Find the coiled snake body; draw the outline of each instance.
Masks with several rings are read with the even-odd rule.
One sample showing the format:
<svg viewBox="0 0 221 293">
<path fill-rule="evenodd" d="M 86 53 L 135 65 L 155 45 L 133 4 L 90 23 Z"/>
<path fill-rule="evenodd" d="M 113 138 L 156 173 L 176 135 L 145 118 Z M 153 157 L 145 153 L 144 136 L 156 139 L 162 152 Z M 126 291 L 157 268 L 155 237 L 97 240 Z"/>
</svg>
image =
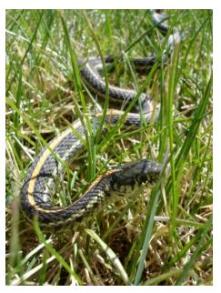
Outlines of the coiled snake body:
<svg viewBox="0 0 221 293">
<path fill-rule="evenodd" d="M 21 203 L 22 209 L 30 219 L 36 216 L 41 223 L 48 225 L 59 225 L 76 220 L 84 216 L 87 212 L 92 210 L 101 200 L 117 192 L 122 192 L 126 193 L 134 189 L 144 183 L 150 183 L 155 182 L 158 178 L 162 169 L 160 164 L 145 159 L 135 162 L 123 165 L 113 170 L 107 172 L 96 180 L 81 197 L 70 206 L 63 208 L 53 207 L 50 202 L 51 192 L 55 184 L 55 181 L 61 169 L 59 162 L 64 161 L 68 161 L 76 155 L 84 146 L 82 140 L 86 134 L 86 129 L 79 118 L 66 130 L 48 144 L 35 159 L 28 172 L 21 190 Z M 102 66 L 100 58 L 91 58 L 86 63 L 80 62 L 79 65 L 82 78 L 92 91 L 104 97 L 106 90 L 105 82 L 99 74 L 99 70 Z M 123 89 L 115 86 L 109 85 L 109 98 L 121 103 L 125 102 L 129 103 L 137 96 L 137 92 L 133 90 Z M 143 109 L 142 118 L 149 122 L 153 114 L 153 109 L 151 99 L 149 96 L 143 93 L 138 97 L 138 101 Z M 168 29 L 164 21 L 166 17 L 156 11 L 152 11 L 152 17 L 155 24 L 163 34 L 167 33 Z M 155 63 L 155 56 L 142 59 L 134 59 L 133 64 L 137 70 L 142 70 L 151 66 Z M 119 110 L 108 110 L 105 117 L 105 121 L 110 125 L 117 122 L 124 112 Z M 140 113 L 127 113 L 125 123 L 139 127 L 141 117 Z M 101 124 L 102 113 L 98 112 L 92 117 L 94 130 L 95 131 L 100 128 Z M 173 46 L 171 35 L 168 39 L 168 47 L 170 51 Z M 106 64 L 113 62 L 112 58 L 109 57 L 105 59 Z"/>
</svg>

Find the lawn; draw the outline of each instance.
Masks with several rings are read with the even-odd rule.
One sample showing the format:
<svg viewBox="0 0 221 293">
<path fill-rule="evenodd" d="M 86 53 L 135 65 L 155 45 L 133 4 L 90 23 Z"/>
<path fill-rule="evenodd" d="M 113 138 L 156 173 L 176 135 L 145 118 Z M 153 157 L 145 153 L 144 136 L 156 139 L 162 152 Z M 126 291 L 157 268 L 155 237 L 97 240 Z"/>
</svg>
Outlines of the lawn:
<svg viewBox="0 0 221 293">
<path fill-rule="evenodd" d="M 169 30 L 165 37 L 152 24 L 149 10 L 7 10 L 6 15 L 6 201 L 6 284 L 11 285 L 159 285 L 212 285 L 212 126 L 212 10 L 167 10 Z M 88 133 L 84 150 L 65 170 L 64 174 L 57 178 L 56 193 L 53 197 L 53 205 L 64 207 L 74 202 L 99 175 L 103 174 L 113 166 L 143 158 L 160 162 L 164 167 L 160 180 L 152 186 L 147 186 L 131 197 L 126 195 L 107 202 L 81 221 L 56 229 L 48 227 L 42 228 L 37 221 L 29 223 L 22 213 L 20 205 L 20 191 L 29 167 L 35 158 L 51 139 L 58 136 L 78 118 L 89 117 L 86 129 Z M 137 129 L 123 127 L 124 118 L 117 126 L 103 125 L 108 129 L 98 135 L 92 131 L 94 106 L 99 103 L 101 108 L 112 107 L 111 103 L 103 102 L 85 86 L 80 76 L 76 57 L 109 56 L 122 56 L 114 71 L 106 72 L 106 82 L 125 88 L 134 88 L 139 92 L 146 92 L 151 95 L 155 104 L 161 106 L 158 120 L 143 124 Z M 129 61 L 135 57 L 144 57 L 154 53 L 158 61 L 147 74 L 137 74 Z M 182 34 L 182 40 L 164 63 L 161 57 L 169 36 L 177 28 Z"/>
</svg>

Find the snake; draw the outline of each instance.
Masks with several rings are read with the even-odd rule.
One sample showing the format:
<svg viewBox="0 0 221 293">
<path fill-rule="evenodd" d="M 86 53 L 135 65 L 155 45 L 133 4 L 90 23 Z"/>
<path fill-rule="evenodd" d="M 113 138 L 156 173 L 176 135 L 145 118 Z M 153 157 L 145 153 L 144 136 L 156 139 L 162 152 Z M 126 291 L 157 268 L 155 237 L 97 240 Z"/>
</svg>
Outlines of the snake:
<svg viewBox="0 0 221 293">
<path fill-rule="evenodd" d="M 122 164 L 110 170 L 99 176 L 95 180 L 81 196 L 70 205 L 66 207 L 53 206 L 51 198 L 58 180 L 64 170 L 64 166 L 63 162 L 68 162 L 77 156 L 77 154 L 85 148 L 84 140 L 87 134 L 87 129 L 81 118 L 78 118 L 65 130 L 47 144 L 34 159 L 28 170 L 21 189 L 20 195 L 20 199 L 22 210 L 29 219 L 37 218 L 41 225 L 58 226 L 81 219 L 104 201 L 116 194 L 126 195 L 137 190 L 142 185 L 155 183 L 160 177 L 162 170 L 162 165 L 158 162 L 142 158 L 134 162 Z M 109 99 L 120 104 L 130 104 L 135 100 L 143 110 L 141 115 L 139 112 L 130 112 L 126 113 L 123 125 L 139 127 L 142 119 L 149 124 L 154 114 L 154 109 L 151 97 L 145 93 L 139 93 L 132 89 L 126 89 L 108 84 L 108 89 Z M 79 59 L 79 71 L 83 81 L 90 91 L 101 97 L 106 97 L 106 83 L 100 72 L 104 65 L 100 57 L 91 57 L 84 62 Z M 156 63 L 157 57 L 152 55 L 145 58 L 136 58 L 132 59 L 132 64 L 136 70 L 141 72 L 146 71 Z M 165 37 L 168 33 L 168 27 L 166 23 L 166 16 L 159 11 L 151 11 L 153 23 Z M 107 109 L 105 116 L 105 123 L 109 126 L 116 125 L 120 119 L 125 113 L 124 109 L 119 110 L 115 109 Z M 89 118 L 92 120 L 93 130 L 96 133 L 102 126 L 102 120 L 104 116 L 102 111 L 98 111 Z M 174 44 L 173 40 L 178 37 L 178 32 L 172 34 L 168 37 L 167 50 L 172 51 Z M 114 64 L 114 59 L 111 55 L 102 60 L 107 64 Z"/>
</svg>

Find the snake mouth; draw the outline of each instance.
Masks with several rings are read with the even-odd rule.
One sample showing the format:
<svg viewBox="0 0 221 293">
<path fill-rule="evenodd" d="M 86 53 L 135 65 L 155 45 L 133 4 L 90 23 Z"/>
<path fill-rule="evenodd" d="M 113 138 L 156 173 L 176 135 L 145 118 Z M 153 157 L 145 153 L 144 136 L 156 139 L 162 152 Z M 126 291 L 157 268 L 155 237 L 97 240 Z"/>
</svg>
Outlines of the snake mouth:
<svg viewBox="0 0 221 293">
<path fill-rule="evenodd" d="M 124 196 L 126 194 L 124 193 L 132 192 L 142 185 L 149 183 L 151 184 L 157 181 L 160 175 L 162 169 L 161 165 L 155 162 L 144 159 L 136 162 L 131 163 L 127 163 L 120 168 L 115 172 L 111 174 L 110 182 L 110 186 L 113 191 L 116 192 L 123 193 Z"/>
</svg>

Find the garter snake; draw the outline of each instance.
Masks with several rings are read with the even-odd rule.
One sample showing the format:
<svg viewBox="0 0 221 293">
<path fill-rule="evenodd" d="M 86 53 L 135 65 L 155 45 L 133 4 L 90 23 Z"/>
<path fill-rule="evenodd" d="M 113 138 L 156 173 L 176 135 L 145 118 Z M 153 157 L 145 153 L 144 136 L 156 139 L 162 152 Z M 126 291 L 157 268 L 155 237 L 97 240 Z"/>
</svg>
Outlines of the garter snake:
<svg viewBox="0 0 221 293">
<path fill-rule="evenodd" d="M 161 165 L 155 162 L 143 159 L 136 162 L 128 163 L 112 170 L 97 178 L 83 195 L 71 205 L 63 208 L 53 207 L 50 201 L 51 192 L 60 173 L 62 171 L 58 161 L 68 161 L 76 155 L 84 146 L 83 142 L 79 137 L 84 138 L 86 134 L 86 130 L 81 120 L 79 119 L 73 122 L 72 126 L 56 137 L 46 146 L 34 160 L 28 171 L 21 190 L 21 203 L 22 209 L 29 218 L 37 217 L 42 224 L 49 225 L 61 225 L 81 218 L 103 200 L 115 193 L 126 193 L 134 189 L 144 183 L 151 183 L 156 181 L 159 177 L 161 170 Z M 102 68 L 101 58 L 92 58 L 85 62 L 79 61 L 80 71 L 82 78 L 91 90 L 102 96 L 105 96 L 105 83 L 99 73 L 99 68 Z M 109 97 L 116 102 L 130 102 L 136 97 L 137 93 L 133 90 L 123 89 L 115 86 L 109 85 Z M 154 113 L 151 99 L 148 95 L 143 93 L 139 97 L 139 101 L 144 110 L 142 116 L 148 123 Z M 155 63 L 155 56 L 142 59 L 133 59 L 134 68 L 142 71 Z M 115 124 L 124 113 L 122 110 L 108 110 L 105 117 L 105 121 L 109 125 Z M 154 22 L 164 35 L 167 33 L 167 26 L 161 22 L 165 18 L 159 13 L 155 11 L 152 14 Z M 139 126 L 141 117 L 139 113 L 128 113 L 124 124 Z M 92 116 L 94 131 L 100 128 L 102 113 L 99 112 Z M 113 62 L 112 58 L 110 57 L 105 59 L 106 64 Z M 172 47 L 170 40 L 167 47 Z"/>
</svg>

